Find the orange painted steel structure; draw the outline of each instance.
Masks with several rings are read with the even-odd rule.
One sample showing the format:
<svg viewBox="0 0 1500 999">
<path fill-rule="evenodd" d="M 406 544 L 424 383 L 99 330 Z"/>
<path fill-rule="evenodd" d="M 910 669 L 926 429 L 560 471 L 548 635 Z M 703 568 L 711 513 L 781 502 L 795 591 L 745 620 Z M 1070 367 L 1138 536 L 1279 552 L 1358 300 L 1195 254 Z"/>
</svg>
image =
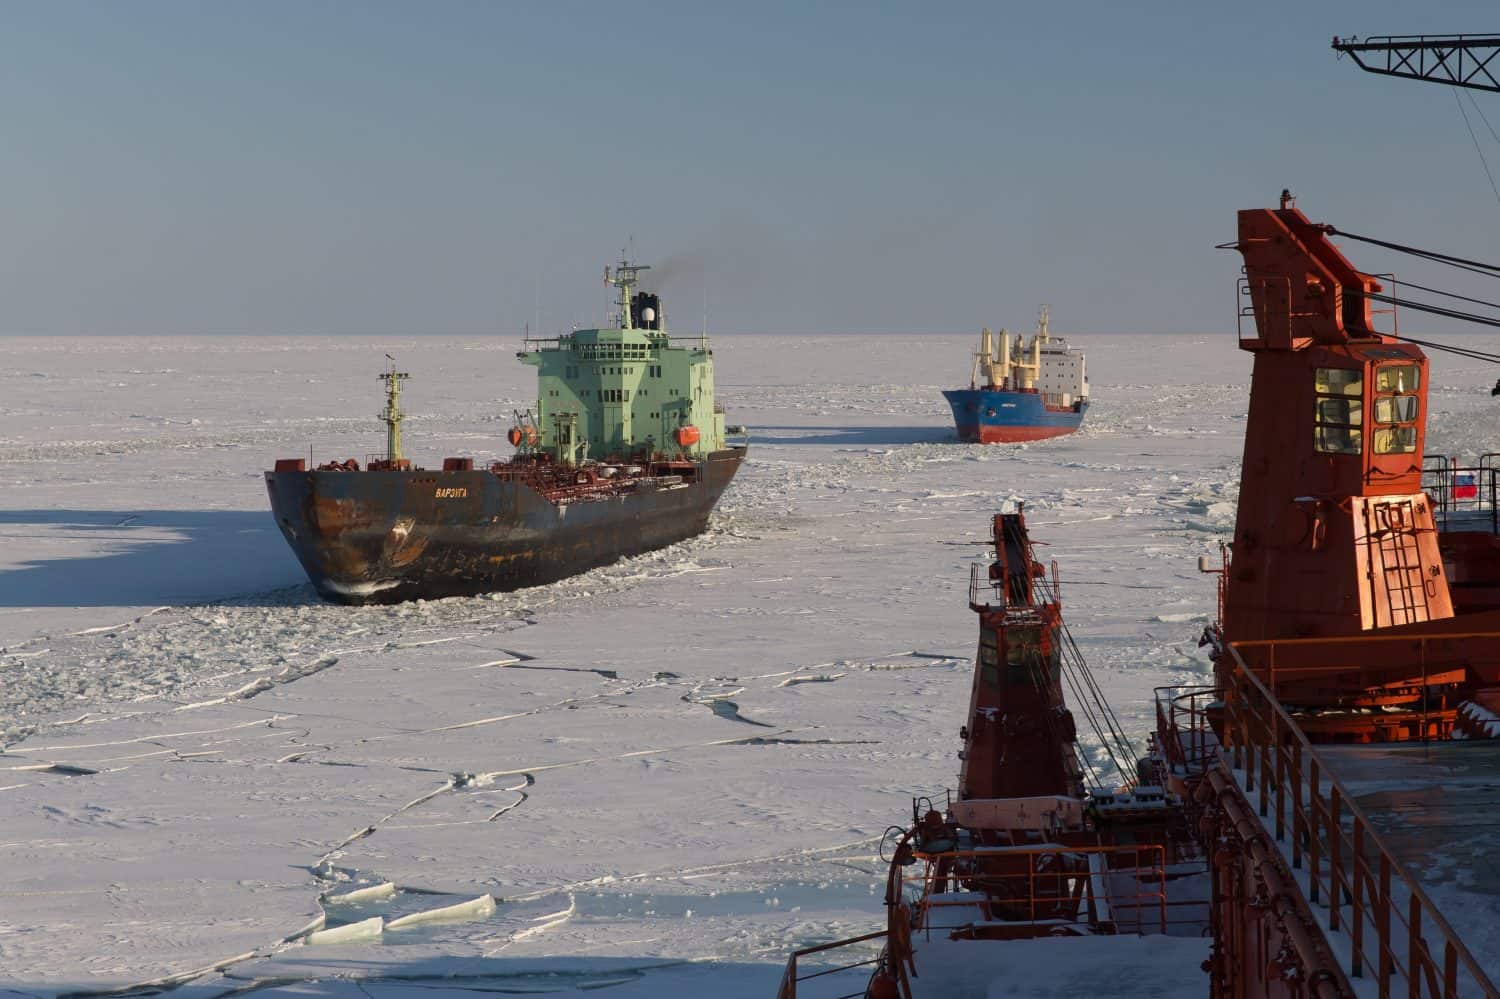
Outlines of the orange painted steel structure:
<svg viewBox="0 0 1500 999">
<path fill-rule="evenodd" d="M 797 999 L 797 987 L 800 983 L 875 965 L 881 960 L 876 956 L 829 968 L 823 968 L 804 974 L 799 971 L 799 960 L 817 954 L 850 948 L 876 941 L 884 941 L 888 936 L 887 931 L 882 930 L 847 939 L 807 947 L 795 951 L 789 956 L 777 994 L 777 999 Z M 862 990 L 852 995 L 865 995 Z"/>
<path fill-rule="evenodd" d="M 1415 879 L 1408 875 L 1315 749 L 1318 744 L 1444 738 L 1466 721 L 1482 735 L 1500 709 L 1500 546 L 1493 521 L 1500 465 L 1479 464 L 1478 501 L 1488 491 L 1492 523 L 1476 527 L 1459 500 L 1455 462 L 1424 468 L 1428 362 L 1417 346 L 1373 330 L 1369 302 L 1382 285 L 1354 268 L 1284 192 L 1280 208 L 1240 212 L 1238 241 L 1255 328 L 1239 345 L 1255 355 L 1237 523 L 1218 578 L 1219 623 L 1204 632 L 1216 662 L 1213 687 L 1158 691 L 1152 753 L 1136 767 L 1160 808 L 1115 826 L 1104 810 L 1115 795 L 1082 792 L 1073 731 L 1055 671 L 1061 607 L 1033 555 L 1021 514 L 994 518 L 995 563 L 971 579 L 970 602 L 981 623 L 958 797 L 944 812 L 917 807 L 890 864 L 885 932 L 799 951 L 789 962 L 779 999 L 797 999 L 797 985 L 823 973 L 800 974 L 797 958 L 883 940 L 865 999 L 912 999 L 922 937 L 942 932 L 951 940 L 1016 940 L 1052 932 L 1119 932 L 1096 902 L 1099 873 L 1143 882 L 1139 850 L 1158 851 L 1160 931 L 1170 929 L 1167 870 L 1202 856 L 1213 887 L 1207 913 L 1215 944 L 1208 967 L 1212 999 L 1349 999 L 1370 994 L 1425 999 L 1500 998 L 1500 993 Z M 982 915 L 951 927 L 934 921 L 946 909 Z M 1147 930 L 1139 897 L 1133 931 Z M 912 879 L 903 868 L 921 862 L 925 872 Z"/>
<path fill-rule="evenodd" d="M 1401 866 L 1345 786 L 1331 774 L 1299 720 L 1286 708 L 1233 644 L 1225 649 L 1228 685 L 1158 692 L 1158 736 L 1172 771 L 1195 810 L 1214 868 L 1214 997 L 1299 995 L 1285 990 L 1294 983 L 1308 995 L 1340 995 L 1355 982 L 1373 980 L 1381 998 L 1402 994 L 1413 999 L 1447 999 L 1462 995 L 1500 999 L 1497 987 L 1419 884 Z M 1338 935 L 1340 948 L 1330 947 L 1324 932 Z M 1266 965 L 1266 955 L 1278 955 L 1274 972 Z"/>
<path fill-rule="evenodd" d="M 1328 239 L 1327 227 L 1308 221 L 1284 192 L 1280 208 L 1240 211 L 1237 248 L 1245 258 L 1241 292 L 1251 300 L 1255 334 L 1241 335 L 1240 346 L 1255 357 L 1232 558 L 1223 579 L 1222 638 L 1245 649 L 1255 668 L 1268 672 L 1276 695 L 1297 709 L 1305 728 L 1339 741 L 1395 740 L 1448 735 L 1459 703 L 1486 687 L 1500 685 L 1500 611 L 1471 589 L 1456 609 L 1449 578 L 1471 579 L 1499 552 L 1491 532 L 1440 534 L 1432 500 L 1423 488 L 1429 362 L 1418 347 L 1372 328 L 1370 297 L 1382 289 L 1374 276 L 1357 271 Z M 1348 712 L 1396 711 L 1381 720 Z"/>
<path fill-rule="evenodd" d="M 1043 568 L 1033 556 L 1022 513 L 997 515 L 992 522 L 992 538 L 997 555 L 988 572 L 989 593 L 971 575 L 970 606 L 980 618 L 979 651 L 964 730 L 959 800 L 1010 799 L 1046 795 L 1081 798 L 1083 789 L 1081 771 L 1077 761 L 1076 726 L 1063 701 L 1061 664 L 1061 602 L 1047 599 L 1035 582 L 1045 578 Z"/>
<path fill-rule="evenodd" d="M 1162 844 L 1052 845 L 998 849 L 1017 862 L 1012 873 L 1000 877 L 1012 885 L 997 892 L 1009 898 L 1008 911 L 1000 912 L 985 896 L 965 890 L 973 878 L 961 871 L 977 869 L 994 860 L 998 850 L 981 848 L 927 853 L 914 851 L 909 858 L 922 866 L 919 873 L 907 875 L 902 864 L 892 864 L 888 876 L 887 897 L 893 899 L 887 930 L 797 950 L 788 958 L 777 999 L 797 999 L 799 984 L 816 979 L 877 966 L 876 979 L 888 967 L 894 997 L 911 996 L 913 978 L 920 980 L 920 963 L 915 959 L 918 943 L 935 939 L 974 940 L 1012 940 L 1063 934 L 1164 933 L 1175 926 L 1202 925 L 1191 913 L 1173 915 L 1184 906 L 1169 899 L 1167 849 Z M 802 959 L 840 949 L 858 950 L 876 941 L 884 942 L 882 954 L 805 972 L 798 969 Z M 1053 866 L 1063 853 L 1094 859 L 1095 874 L 1080 876 Z M 1137 892 L 1107 891 L 1101 871 L 1117 879 L 1126 874 L 1140 883 Z M 1070 916 L 1056 916 L 1056 901 L 1060 894 L 1075 897 Z M 878 986 L 853 994 L 878 996 Z"/>
<path fill-rule="evenodd" d="M 927 798 L 914 802 L 912 822 L 895 844 L 885 891 L 886 932 L 799 951 L 789 959 L 779 997 L 796 999 L 799 982 L 869 966 L 864 960 L 807 973 L 798 971 L 799 959 L 881 939 L 884 945 L 862 995 L 875 999 L 910 999 L 923 993 L 924 944 L 936 940 L 967 942 L 963 946 L 1062 935 L 1180 933 L 1196 937 L 1206 928 L 1207 898 L 1171 898 L 1171 887 L 1184 877 L 1203 877 L 1207 869 L 1183 830 L 1181 810 L 1158 793 L 1121 791 L 1086 798 L 1074 720 L 1063 695 L 1064 671 L 1082 668 L 1064 628 L 1057 585 L 1036 558 L 1022 512 L 995 515 L 991 523 L 995 560 L 971 573 L 969 604 L 979 618 L 979 639 L 960 756 L 962 764 L 957 793 L 939 806 Z M 1086 699 L 1081 707 L 1098 726 L 1098 707 Z"/>
</svg>

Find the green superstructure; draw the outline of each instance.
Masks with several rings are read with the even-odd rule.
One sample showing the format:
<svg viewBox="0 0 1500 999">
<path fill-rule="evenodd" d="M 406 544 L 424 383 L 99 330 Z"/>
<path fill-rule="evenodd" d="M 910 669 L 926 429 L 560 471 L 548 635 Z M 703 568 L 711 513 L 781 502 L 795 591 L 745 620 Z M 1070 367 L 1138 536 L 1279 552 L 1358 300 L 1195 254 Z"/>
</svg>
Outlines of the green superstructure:
<svg viewBox="0 0 1500 999">
<path fill-rule="evenodd" d="M 541 448 L 563 464 L 636 456 L 677 455 L 699 460 L 725 448 L 724 415 L 715 403 L 712 354 L 707 337 L 669 337 L 657 295 L 634 291 L 639 272 L 650 268 L 623 262 L 613 270 L 605 269 L 606 283 L 620 289 L 616 328 L 580 329 L 553 339 L 527 341 L 518 358 L 540 369 L 536 422 Z"/>
</svg>

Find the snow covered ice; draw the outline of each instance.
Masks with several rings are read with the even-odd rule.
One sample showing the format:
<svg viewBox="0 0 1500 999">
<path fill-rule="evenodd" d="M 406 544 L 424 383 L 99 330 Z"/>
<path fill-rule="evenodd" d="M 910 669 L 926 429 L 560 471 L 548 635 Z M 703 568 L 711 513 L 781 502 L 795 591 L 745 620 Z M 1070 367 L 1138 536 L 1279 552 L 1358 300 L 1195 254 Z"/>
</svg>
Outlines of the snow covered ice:
<svg viewBox="0 0 1500 999">
<path fill-rule="evenodd" d="M 277 456 L 360 457 L 381 448 L 376 371 L 388 351 L 409 369 L 407 451 L 429 467 L 447 455 L 502 456 L 509 411 L 531 405 L 531 371 L 514 362 L 514 340 L 194 339 L 10 340 L 0 435 L 0 872 L 0 998 L 183 981 L 178 995 L 214 995 L 263 981 L 262 995 L 431 996 L 434 988 L 564 992 L 608 986 L 607 995 L 772 996 L 790 949 L 881 927 L 879 835 L 908 814 L 911 796 L 952 786 L 977 624 L 966 604 L 968 572 L 997 509 L 1024 500 L 1033 536 L 1058 563 L 1068 623 L 1132 737 L 1144 742 L 1152 687 L 1200 680 L 1207 666 L 1195 643 L 1213 612 L 1213 582 L 1195 569 L 1232 527 L 1249 364 L 1230 336 L 1071 336 L 1089 352 L 1094 405 L 1079 434 L 1031 446 L 956 445 L 940 390 L 965 380 L 972 335 L 921 338 L 724 336 L 714 341 L 722 402 L 753 433 L 750 457 L 703 537 L 543 588 L 483 597 L 351 609 L 318 601 L 268 515 L 262 473 Z M 1477 455 L 1500 427 L 1484 376 L 1435 358 L 1430 451 Z"/>
</svg>

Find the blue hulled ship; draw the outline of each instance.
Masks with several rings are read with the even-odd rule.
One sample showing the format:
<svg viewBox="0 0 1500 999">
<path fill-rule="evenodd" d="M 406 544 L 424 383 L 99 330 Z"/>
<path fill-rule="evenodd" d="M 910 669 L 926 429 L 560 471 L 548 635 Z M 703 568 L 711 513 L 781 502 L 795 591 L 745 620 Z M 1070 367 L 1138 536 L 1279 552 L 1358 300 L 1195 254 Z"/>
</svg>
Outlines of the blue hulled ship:
<svg viewBox="0 0 1500 999">
<path fill-rule="evenodd" d="M 1014 338 L 1003 328 L 996 338 L 987 327 L 982 331 L 980 350 L 975 354 L 970 387 L 943 392 L 952 409 L 957 433 L 965 443 L 1009 443 L 1033 441 L 1069 434 L 1080 426 L 1089 406 L 1087 376 L 1083 351 L 1069 347 L 1063 339 L 1048 335 L 1048 309 L 1042 307 L 1036 332 L 1029 340 L 1019 335 Z"/>
</svg>

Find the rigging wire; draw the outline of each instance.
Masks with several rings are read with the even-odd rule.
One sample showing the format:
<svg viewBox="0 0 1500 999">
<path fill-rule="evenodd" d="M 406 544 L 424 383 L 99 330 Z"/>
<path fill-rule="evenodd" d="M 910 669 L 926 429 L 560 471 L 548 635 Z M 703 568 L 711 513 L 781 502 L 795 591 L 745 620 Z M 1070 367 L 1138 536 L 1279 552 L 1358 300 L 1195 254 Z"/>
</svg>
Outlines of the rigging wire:
<svg viewBox="0 0 1500 999">
<path fill-rule="evenodd" d="M 1489 121 L 1487 116 L 1483 111 L 1471 92 L 1465 91 L 1474 110 L 1480 115 L 1491 135 L 1499 145 L 1500 143 L 1500 135 L 1497 135 L 1496 131 Z"/>
<path fill-rule="evenodd" d="M 1454 97 L 1474 146 L 1479 157 L 1490 186 L 1498 204 L 1500 204 L 1500 190 L 1497 186 L 1473 129 L 1468 115 L 1458 94 L 1455 89 Z"/>
<path fill-rule="evenodd" d="M 1452 319 L 1500 328 L 1500 319 L 1490 318 L 1430 304 L 1414 302 L 1372 292 L 1353 292 L 1363 298 Z M 1449 344 L 1445 344 L 1394 334 L 1382 334 L 1393 338 L 1437 350 L 1452 353 L 1472 359 L 1500 364 L 1500 354 Z"/>
<path fill-rule="evenodd" d="M 1104 785 L 1100 773 L 1076 738 L 1064 739 L 1058 716 L 1050 712 L 1042 718 L 1042 723 L 1050 738 L 1057 742 L 1067 742 L 1071 747 L 1073 759 L 1079 767 L 1081 777 L 1086 776 L 1089 782 L 1086 786 L 1098 787 Z M 1026 665 L 1033 687 L 1043 702 L 1048 698 L 1044 676 L 1046 660 L 1039 652 Z M 1088 703 L 1077 688 L 1070 673 L 1063 673 L 1073 691 L 1073 700 L 1079 703 L 1096 735 L 1105 746 L 1106 752 L 1110 750 L 1090 712 Z M 1024 557 L 1028 564 L 1036 562 L 1034 553 L 1028 537 L 1025 542 Z M 1048 598 L 1043 590 L 1035 588 L 1033 595 L 1034 601 L 1039 595 L 1044 603 Z M 1110 757 L 1118 770 L 1120 765 L 1111 751 Z M 1059 661 L 1063 658 L 1059 649 Z"/>
<path fill-rule="evenodd" d="M 1100 786 L 1102 781 L 1097 770 L 1075 738 L 1071 740 L 1064 740 L 1058 717 L 1050 711 L 1042 720 L 1049 737 L 1056 742 L 1068 741 L 1072 748 L 1072 754 L 1075 762 L 1080 768 L 1080 776 L 1086 774 L 1091 783 L 1086 786 Z M 1045 675 L 1046 660 L 1037 652 L 1027 664 L 1027 671 L 1034 689 L 1044 702 L 1047 694 Z"/>
<path fill-rule="evenodd" d="M 1411 343 L 1433 350 L 1454 354 L 1469 359 L 1483 362 L 1500 364 L 1500 357 L 1471 349 L 1403 336 L 1395 336 L 1391 338 Z"/>
<path fill-rule="evenodd" d="M 1073 703 L 1080 708 L 1101 748 L 1119 774 L 1121 781 L 1129 781 L 1131 774 L 1129 764 L 1120 757 L 1129 751 L 1128 759 L 1133 761 L 1135 757 L 1127 739 L 1116 730 L 1113 719 L 1105 714 L 1108 710 L 1108 705 L 1091 697 L 1088 690 L 1079 688 L 1087 684 L 1088 672 L 1086 667 L 1080 670 L 1076 664 L 1069 664 L 1070 668 L 1063 673 L 1073 697 Z M 1102 787 L 1103 783 L 1091 764 L 1089 768 L 1094 780 L 1093 787 Z M 1075 741 L 1076 750 L 1082 755 L 1082 747 Z M 1063 657 L 1063 662 L 1068 663 L 1067 657 Z"/>
<path fill-rule="evenodd" d="M 1487 300 L 1470 297 L 1429 287 L 1402 279 L 1391 277 L 1391 284 L 1399 289 L 1410 288 L 1495 309 L 1500 310 L 1500 303 L 1492 302 Z"/>
<path fill-rule="evenodd" d="M 1065 670 L 1061 673 L 1069 688 L 1073 701 L 1079 708 L 1116 769 L 1120 769 L 1119 763 L 1100 731 L 1100 727 L 1094 716 L 1089 703 L 1078 686 L 1072 671 Z M 1091 782 L 1090 786 L 1102 786 L 1103 780 L 1076 737 L 1075 731 L 1075 738 L 1071 740 L 1073 752 L 1086 771 Z"/>
<path fill-rule="evenodd" d="M 1124 781 L 1130 780 L 1136 752 L 1093 677 L 1065 622 L 1058 618 L 1057 625 L 1061 639 L 1055 652 L 1060 677 L 1067 685 L 1072 706 L 1082 714 L 1106 756 Z M 1094 788 L 1103 786 L 1102 774 L 1075 737 L 1071 740 L 1072 754 L 1080 769 L 1091 781 Z M 1032 579 L 1032 601 L 1039 604 L 1059 604 L 1058 596 L 1047 577 L 1043 575 Z M 1040 658 L 1028 665 L 1027 673 L 1039 694 L 1044 694 L 1042 671 L 1036 667 L 1046 663 L 1046 658 Z M 1021 560 L 1027 565 L 1037 565 L 1033 543 L 1023 534 L 1019 539 L 1022 545 Z M 1050 714 L 1041 721 L 1050 738 L 1060 738 L 1058 718 Z M 996 588 L 1003 602 L 1009 602 L 1009 593 Z"/>
<path fill-rule="evenodd" d="M 1490 277 L 1500 277 L 1500 266 L 1343 231 L 1330 224 L 1322 229 L 1327 235 L 1355 240 Z M 1500 319 L 1424 302 L 1418 302 L 1383 294 L 1349 289 L 1350 293 L 1370 300 L 1469 323 L 1500 328 Z M 1500 354 L 1394 334 L 1384 334 L 1394 339 L 1488 363 L 1500 363 Z M 1426 292 L 1500 310 L 1500 304 L 1412 283 L 1393 279 L 1392 283 L 1398 288 L 1403 284 Z"/>
<path fill-rule="evenodd" d="M 1126 765 L 1122 764 L 1113 750 L 1109 754 L 1124 778 L 1128 780 L 1131 773 L 1127 766 L 1132 764 L 1137 757 L 1136 749 L 1130 739 L 1125 735 L 1122 727 L 1082 656 L 1065 623 L 1061 623 L 1061 631 L 1070 654 L 1064 660 L 1072 659 L 1073 669 L 1080 677 L 1104 721 L 1110 736 L 1107 740 L 1103 732 L 1095 732 L 1108 751 L 1113 740 L 1113 748 L 1126 757 Z"/>
<path fill-rule="evenodd" d="M 1086 717 L 1105 751 L 1124 779 L 1129 780 L 1131 772 L 1121 760 L 1121 756 L 1131 763 L 1136 759 L 1136 751 L 1094 678 L 1065 621 L 1058 620 L 1063 646 L 1059 651 L 1059 661 L 1065 668 L 1065 675 L 1074 693 L 1074 701 Z M 1061 602 L 1046 576 L 1035 581 L 1044 601 L 1052 603 Z"/>
<path fill-rule="evenodd" d="M 1322 230 L 1328 235 L 1364 242 L 1397 252 L 1403 253 L 1491 277 L 1500 278 L 1500 266 L 1469 259 L 1422 249 L 1412 246 L 1347 232 L 1330 225 Z"/>
</svg>

